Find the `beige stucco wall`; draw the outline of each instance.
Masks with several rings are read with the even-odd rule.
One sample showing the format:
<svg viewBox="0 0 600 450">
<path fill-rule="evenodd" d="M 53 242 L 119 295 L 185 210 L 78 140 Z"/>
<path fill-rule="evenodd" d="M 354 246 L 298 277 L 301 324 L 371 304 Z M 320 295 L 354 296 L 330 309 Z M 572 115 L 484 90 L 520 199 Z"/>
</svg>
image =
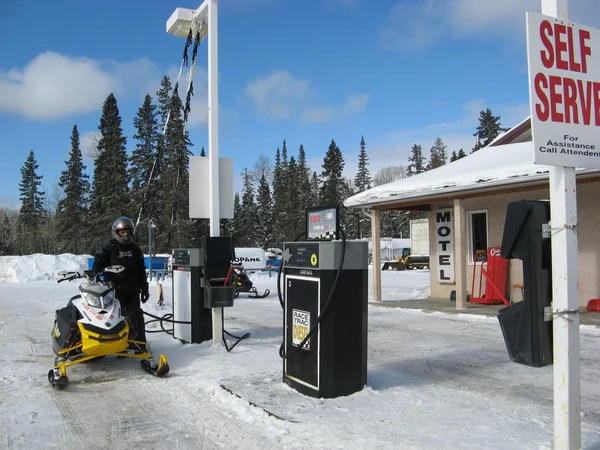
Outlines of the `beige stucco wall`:
<svg viewBox="0 0 600 450">
<path fill-rule="evenodd" d="M 599 269 L 600 265 L 600 183 L 578 184 L 578 228 L 580 305 L 585 306 L 590 299 L 600 297 Z M 506 210 L 508 203 L 524 199 L 533 200 L 549 199 L 549 192 L 545 189 L 475 198 L 461 200 L 466 212 L 478 210 L 488 210 L 488 235 L 489 247 L 501 246 Z M 432 210 L 429 214 L 431 281 L 431 297 L 450 298 L 451 291 L 456 289 L 456 283 L 448 284 L 440 284 L 437 280 L 437 265 L 435 225 L 435 210 L 441 208 L 453 208 L 453 202 L 432 204 Z M 510 296 L 513 283 L 523 283 L 521 260 L 510 260 L 509 275 L 507 282 L 507 292 Z M 467 268 L 467 292 L 471 295 L 473 274 L 473 263 L 467 263 L 462 266 Z M 455 245 L 454 254 L 455 260 L 462 253 L 467 261 L 467 238 L 465 238 L 463 248 L 459 250 Z M 478 293 L 479 268 L 476 274 L 475 292 Z M 521 299 L 520 294 L 515 290 L 515 300 Z M 454 228 L 455 237 L 458 230 Z M 454 279 L 458 278 L 457 272 Z"/>
</svg>

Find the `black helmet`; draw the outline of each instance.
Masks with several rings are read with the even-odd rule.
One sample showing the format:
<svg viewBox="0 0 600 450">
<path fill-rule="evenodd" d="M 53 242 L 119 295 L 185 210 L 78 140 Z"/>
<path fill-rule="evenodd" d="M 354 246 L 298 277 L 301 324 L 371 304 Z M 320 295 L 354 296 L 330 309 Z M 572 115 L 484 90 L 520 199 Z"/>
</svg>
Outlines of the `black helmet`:
<svg viewBox="0 0 600 450">
<path fill-rule="evenodd" d="M 133 242 L 134 223 L 129 217 L 121 216 L 114 221 L 111 229 L 112 233 L 112 237 L 122 244 L 129 244 Z"/>
</svg>

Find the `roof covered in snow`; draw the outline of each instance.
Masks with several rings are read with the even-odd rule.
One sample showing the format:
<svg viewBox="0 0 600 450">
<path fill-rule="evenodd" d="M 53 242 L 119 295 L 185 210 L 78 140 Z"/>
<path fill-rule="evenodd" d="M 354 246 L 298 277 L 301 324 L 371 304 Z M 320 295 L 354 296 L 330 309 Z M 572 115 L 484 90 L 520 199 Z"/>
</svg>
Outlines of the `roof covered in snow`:
<svg viewBox="0 0 600 450">
<path fill-rule="evenodd" d="M 420 174 L 375 187 L 348 198 L 343 204 L 348 207 L 363 207 L 396 203 L 428 197 L 453 194 L 461 192 L 499 188 L 520 183 L 535 182 L 544 182 L 548 180 L 550 166 L 538 165 L 533 163 L 534 158 L 533 141 L 498 145 L 491 145 L 458 160 Z M 596 170 L 586 169 L 578 169 L 577 174 L 600 172 Z"/>
</svg>

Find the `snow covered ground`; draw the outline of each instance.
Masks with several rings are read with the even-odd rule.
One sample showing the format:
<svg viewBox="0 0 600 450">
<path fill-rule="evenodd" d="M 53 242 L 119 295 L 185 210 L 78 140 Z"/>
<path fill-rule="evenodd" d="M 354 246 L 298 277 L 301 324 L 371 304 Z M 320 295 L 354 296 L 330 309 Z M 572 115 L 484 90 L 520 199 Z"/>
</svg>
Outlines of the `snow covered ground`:
<svg viewBox="0 0 600 450">
<path fill-rule="evenodd" d="M 276 296 L 276 279 L 260 273 L 251 276 L 258 289 L 270 288 L 272 294 L 264 299 L 237 299 L 234 307 L 225 309 L 225 329 L 237 335 L 252 333 L 230 352 L 211 343 L 184 345 L 165 333 L 149 334 L 154 352 L 166 354 L 172 371 L 162 380 L 143 372 L 135 360 L 108 358 L 69 368 L 70 385 L 64 392 L 51 389 L 46 376 L 54 360 L 49 338 L 55 309 L 62 307 L 77 290 L 77 283 L 53 283 L 53 275 L 60 270 L 86 269 L 87 257 L 68 255 L 54 256 L 35 255 L 28 257 L 0 257 L 0 447 L 10 449 L 127 449 L 134 448 L 225 449 L 332 448 L 357 449 L 540 449 L 553 448 L 553 396 L 552 367 L 536 369 L 510 363 L 497 319 L 483 316 L 444 314 L 369 305 L 369 341 L 368 384 L 362 391 L 347 397 L 325 400 L 303 396 L 281 382 L 282 362 L 277 353 L 282 340 L 282 311 Z M 600 449 L 600 329 L 581 326 L 582 447 Z M 424 271 L 383 272 L 383 298 L 390 300 L 421 298 L 428 296 L 428 273 Z M 171 286 L 168 279 L 165 283 L 165 306 L 158 307 L 154 289 L 145 310 L 161 316 L 171 312 Z"/>
</svg>

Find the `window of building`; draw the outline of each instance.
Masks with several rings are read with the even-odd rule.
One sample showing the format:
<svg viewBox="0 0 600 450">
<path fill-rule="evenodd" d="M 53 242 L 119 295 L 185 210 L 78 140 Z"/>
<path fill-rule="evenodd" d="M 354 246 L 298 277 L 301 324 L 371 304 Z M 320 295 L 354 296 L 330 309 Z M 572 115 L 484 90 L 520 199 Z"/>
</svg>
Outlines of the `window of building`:
<svg viewBox="0 0 600 450">
<path fill-rule="evenodd" d="M 487 249 L 489 245 L 488 238 L 488 222 L 487 218 L 488 214 L 487 210 L 481 210 L 477 211 L 469 211 L 467 214 L 468 236 L 468 253 L 469 251 L 468 261 L 472 265 L 476 252 L 478 252 L 476 257 L 478 262 L 485 261 L 487 257 Z"/>
</svg>

